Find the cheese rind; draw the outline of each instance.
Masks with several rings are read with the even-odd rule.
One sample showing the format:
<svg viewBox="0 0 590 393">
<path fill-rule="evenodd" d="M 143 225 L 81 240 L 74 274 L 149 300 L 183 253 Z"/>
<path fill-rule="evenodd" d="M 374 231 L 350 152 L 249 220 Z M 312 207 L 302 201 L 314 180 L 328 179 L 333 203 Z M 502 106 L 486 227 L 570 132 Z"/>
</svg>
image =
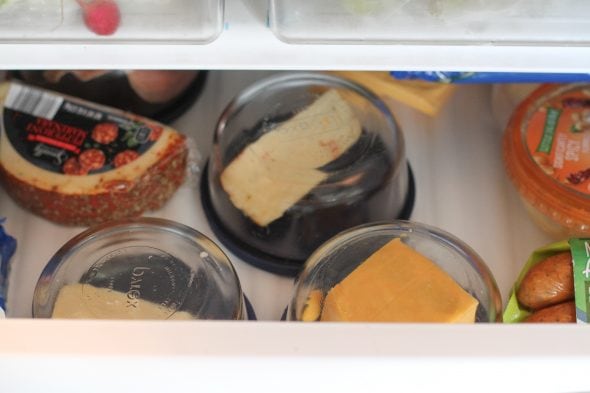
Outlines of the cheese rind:
<svg viewBox="0 0 590 393">
<path fill-rule="evenodd" d="M 220 178 L 221 184 L 235 206 L 260 226 L 265 226 L 279 218 L 292 206 L 328 177 L 325 173 L 317 169 L 338 158 L 360 138 L 361 126 L 352 109 L 342 97 L 334 89 L 325 93 L 307 108 L 245 148 L 223 171 Z"/>
<path fill-rule="evenodd" d="M 4 126 L 0 132 L 0 182 L 5 185 L 6 192 L 22 206 L 46 218 L 59 223 L 73 225 L 91 225 L 107 221 L 137 216 L 145 211 L 159 208 L 168 200 L 184 180 L 187 155 L 187 149 L 184 136 L 170 128 L 142 118 L 115 109 L 84 102 L 85 107 L 91 108 L 121 117 L 137 120 L 154 127 L 153 134 L 157 138 L 147 150 L 140 154 L 130 149 L 123 153 L 133 153 L 133 158 L 125 161 L 124 165 L 102 172 L 86 174 L 68 174 L 55 172 L 36 165 L 25 158 L 13 145 Z M 4 104 L 8 94 L 11 83 L 0 84 L 0 103 Z M 76 103 L 84 101 L 73 99 Z"/>
<path fill-rule="evenodd" d="M 445 272 L 434 263 L 404 244 L 398 239 L 394 239 L 373 254 L 343 280 L 329 291 L 325 299 L 320 321 L 399 322 L 435 322 L 468 323 L 474 322 L 478 302 L 462 288 Z"/>
</svg>

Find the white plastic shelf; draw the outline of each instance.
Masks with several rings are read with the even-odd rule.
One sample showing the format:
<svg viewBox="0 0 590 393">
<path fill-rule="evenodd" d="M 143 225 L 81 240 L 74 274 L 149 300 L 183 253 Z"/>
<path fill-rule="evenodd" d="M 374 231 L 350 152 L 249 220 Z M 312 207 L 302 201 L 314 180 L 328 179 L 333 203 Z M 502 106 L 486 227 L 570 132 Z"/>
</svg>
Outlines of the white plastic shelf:
<svg viewBox="0 0 590 393">
<path fill-rule="evenodd" d="M 278 320 L 291 295 L 292 279 L 273 275 L 249 266 L 228 252 L 260 322 L 154 322 L 30 320 L 32 292 L 39 274 L 50 257 L 64 242 L 83 229 L 58 226 L 21 209 L 0 189 L 0 214 L 7 217 L 6 229 L 20 241 L 12 266 L 9 287 L 9 316 L 20 318 L 0 321 L 0 385 L 3 391 L 44 391 L 77 392 L 82 384 L 91 393 L 115 388 L 159 392 L 170 387 L 220 393 L 237 389 L 247 392 L 298 392 L 325 387 L 342 392 L 379 391 L 493 392 L 502 391 L 569 392 L 587 391 L 589 384 L 582 378 L 567 378 L 563 375 L 584 375 L 590 362 L 590 346 L 584 345 L 590 334 L 585 326 L 432 325 L 287 323 Z M 399 103 L 390 103 L 405 135 L 408 156 L 416 178 L 417 196 L 413 220 L 435 225 L 460 237 L 483 257 L 497 280 L 504 302 L 522 265 L 531 250 L 552 241 L 531 223 L 504 172 L 501 159 L 501 131 L 491 112 L 491 88 L 487 86 L 466 86 L 459 88 L 438 118 L 429 118 Z M 265 72 L 211 72 L 204 94 L 191 111 L 174 123 L 176 128 L 192 136 L 205 156 L 210 147 L 215 120 L 231 97 Z M 203 215 L 195 182 L 186 183 L 163 209 L 151 214 L 185 223 L 215 239 Z"/>
<path fill-rule="evenodd" d="M 277 38 L 267 26 L 267 2 L 263 0 L 227 0 L 226 5 L 225 28 L 218 39 L 206 45 L 168 44 L 154 44 L 98 42 L 68 43 L 47 43 L 0 39 L 0 69 L 95 69 L 99 68 L 118 69 L 182 69 L 323 70 L 331 69 L 354 70 L 496 71 L 541 72 L 570 72 L 575 73 L 590 72 L 590 46 L 579 45 L 537 43 L 533 45 L 419 45 L 415 44 L 381 45 L 358 44 L 352 45 L 297 45 L 284 43 Z"/>
<path fill-rule="evenodd" d="M 590 3 L 571 0 L 479 0 L 270 0 L 269 20 L 273 30 L 282 40 L 293 43 L 433 43 L 446 44 L 450 43 L 465 44 L 521 44 L 590 45 Z"/>
<path fill-rule="evenodd" d="M 193 44 L 201 44 L 210 42 L 218 36 L 222 29 L 223 21 L 223 0 L 118 0 L 113 7 L 106 7 L 119 13 L 121 21 L 113 27 L 107 22 L 110 12 L 89 12 L 98 20 L 103 20 L 97 35 L 85 26 L 81 7 L 76 0 L 3 0 L 0 4 L 0 42 L 11 41 L 25 43 L 34 42 L 51 44 L 68 42 L 73 43 L 95 43 L 106 44 L 128 42 L 141 43 L 166 42 L 181 42 Z"/>
</svg>

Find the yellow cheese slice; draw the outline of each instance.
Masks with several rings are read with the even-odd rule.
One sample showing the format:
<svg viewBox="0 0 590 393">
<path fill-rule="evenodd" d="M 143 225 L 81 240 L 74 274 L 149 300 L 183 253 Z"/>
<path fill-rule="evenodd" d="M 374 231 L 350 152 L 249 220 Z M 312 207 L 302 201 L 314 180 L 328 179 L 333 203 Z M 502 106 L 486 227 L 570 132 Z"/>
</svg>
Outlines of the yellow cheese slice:
<svg viewBox="0 0 590 393">
<path fill-rule="evenodd" d="M 341 282 L 331 289 L 325 299 L 320 321 L 411 322 L 435 322 L 468 323 L 474 322 L 478 302 L 464 290 L 445 272 L 434 263 L 404 244 L 398 239 L 394 239 L 381 248 L 360 265 Z"/>
<path fill-rule="evenodd" d="M 176 320 L 188 320 L 195 319 L 191 314 L 183 311 L 174 311 L 151 302 L 140 299 L 133 299 L 134 307 L 128 307 L 128 297 L 124 293 L 104 288 L 81 284 L 70 284 L 61 288 L 55 301 L 52 318 L 71 319 L 126 319 L 159 320 L 167 319 Z"/>
<path fill-rule="evenodd" d="M 307 108 L 245 148 L 228 166 L 221 175 L 221 183 L 234 205 L 260 226 L 265 226 L 279 218 L 292 206 L 328 176 L 317 169 L 338 158 L 359 139 L 362 130 L 358 119 L 349 105 L 335 90 L 329 90 Z"/>
<path fill-rule="evenodd" d="M 441 83 L 436 83 L 417 80 L 396 80 L 387 72 L 363 71 L 339 71 L 330 73 L 356 82 L 371 90 L 382 98 L 391 107 L 394 100 L 405 104 L 420 111 L 425 114 L 431 116 L 436 116 L 450 98 L 456 89 L 456 85 Z"/>
<path fill-rule="evenodd" d="M 308 322 L 316 321 L 320 318 L 321 312 L 321 304 L 323 297 L 323 293 L 319 290 L 312 290 L 309 294 L 308 298 L 304 307 L 302 311 L 301 321 Z"/>
</svg>

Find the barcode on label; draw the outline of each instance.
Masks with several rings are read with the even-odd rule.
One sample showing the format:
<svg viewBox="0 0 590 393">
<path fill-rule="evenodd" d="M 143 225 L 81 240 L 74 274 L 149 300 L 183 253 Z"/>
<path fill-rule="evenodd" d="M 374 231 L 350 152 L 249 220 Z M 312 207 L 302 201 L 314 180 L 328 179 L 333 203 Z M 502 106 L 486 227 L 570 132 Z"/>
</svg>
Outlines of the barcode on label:
<svg viewBox="0 0 590 393">
<path fill-rule="evenodd" d="M 48 119 L 53 119 L 53 118 L 59 109 L 63 101 L 63 98 L 54 94 L 33 88 L 16 84 L 12 84 L 11 86 L 5 102 L 5 107 L 31 115 Z"/>
</svg>

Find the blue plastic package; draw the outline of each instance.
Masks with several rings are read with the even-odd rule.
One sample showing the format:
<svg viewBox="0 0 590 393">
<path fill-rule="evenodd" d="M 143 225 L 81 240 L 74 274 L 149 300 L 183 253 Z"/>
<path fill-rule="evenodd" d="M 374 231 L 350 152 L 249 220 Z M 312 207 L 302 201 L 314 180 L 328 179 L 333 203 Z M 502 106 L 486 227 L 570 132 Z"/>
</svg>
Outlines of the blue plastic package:
<svg viewBox="0 0 590 393">
<path fill-rule="evenodd" d="M 6 286 L 7 282 L 9 261 L 16 249 L 17 240 L 6 233 L 2 225 L 6 219 L 0 217 L 0 315 L 4 313 L 5 308 L 6 292 L 7 287 Z"/>
<path fill-rule="evenodd" d="M 419 80 L 442 83 L 465 84 L 490 83 L 566 83 L 590 81 L 590 73 L 515 73 L 493 72 L 441 72 L 411 71 L 393 71 L 389 73 L 396 79 L 401 80 Z"/>
</svg>

